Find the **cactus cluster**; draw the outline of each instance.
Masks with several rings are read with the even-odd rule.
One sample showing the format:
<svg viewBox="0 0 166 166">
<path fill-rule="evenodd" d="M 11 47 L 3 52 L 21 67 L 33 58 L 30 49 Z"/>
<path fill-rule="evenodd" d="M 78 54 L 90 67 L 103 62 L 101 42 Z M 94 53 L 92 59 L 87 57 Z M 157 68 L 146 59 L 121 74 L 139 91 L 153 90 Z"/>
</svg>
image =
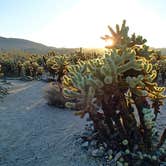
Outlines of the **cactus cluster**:
<svg viewBox="0 0 166 166">
<path fill-rule="evenodd" d="M 20 76 L 22 73 L 22 76 L 32 76 L 30 77 L 36 78 L 40 76 L 41 76 L 44 71 L 43 65 L 42 67 L 38 62 L 37 64 L 37 61 L 36 56 L 31 56 L 30 58 L 22 63 L 18 62 L 18 66 L 20 69 Z"/>
<path fill-rule="evenodd" d="M 108 146 L 112 147 L 112 135 L 117 134 L 117 144 L 124 139 L 129 140 L 129 148 L 132 152 L 134 147 L 137 146 L 137 150 L 145 151 L 153 151 L 154 149 L 152 142 L 152 137 L 156 134 L 155 121 L 156 117 L 163 100 L 166 96 L 162 95 L 166 88 L 162 87 L 159 87 L 155 80 L 157 73 L 151 62 L 154 55 L 158 54 L 154 51 L 149 49 L 149 47 L 145 45 L 146 40 L 141 37 L 134 34 L 129 38 L 128 32 L 129 28 L 125 24 L 124 20 L 122 26 L 116 25 L 116 32 L 110 26 L 108 27 L 112 35 L 112 36 L 105 35 L 102 39 L 107 40 L 112 39 L 114 44 L 110 46 L 106 46 L 107 50 L 105 54 L 101 57 L 94 59 L 79 62 L 77 65 L 72 65 L 68 67 L 68 73 L 63 78 L 63 92 L 66 98 L 71 99 L 76 99 L 76 102 L 66 102 L 66 107 L 73 107 L 81 110 L 75 113 L 83 117 L 87 112 L 93 122 L 95 130 L 100 138 L 102 140 L 106 142 Z M 153 110 L 148 100 L 152 100 L 152 106 L 156 102 L 157 107 Z M 137 112 L 138 118 L 135 116 L 134 112 Z M 136 111 L 133 106 L 133 105 L 135 105 Z"/>
<path fill-rule="evenodd" d="M 41 75 L 43 71 L 41 59 L 41 56 L 39 55 L 31 55 L 21 52 L 20 54 L 19 52 L 15 53 L 14 52 L 12 53 L 0 53 L 0 63 L 2 67 L 2 72 L 3 70 L 4 75 L 9 76 L 28 76 L 35 77 Z"/>
<path fill-rule="evenodd" d="M 161 77 L 161 82 L 163 86 L 165 84 L 166 76 L 166 59 L 162 59 L 158 61 L 158 69 L 160 73 Z"/>
</svg>

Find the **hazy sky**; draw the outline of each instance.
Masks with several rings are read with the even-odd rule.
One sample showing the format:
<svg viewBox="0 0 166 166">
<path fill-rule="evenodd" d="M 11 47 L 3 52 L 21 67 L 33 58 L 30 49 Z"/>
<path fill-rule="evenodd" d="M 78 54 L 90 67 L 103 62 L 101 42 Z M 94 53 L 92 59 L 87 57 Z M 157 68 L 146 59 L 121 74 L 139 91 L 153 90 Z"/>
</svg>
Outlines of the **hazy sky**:
<svg viewBox="0 0 166 166">
<path fill-rule="evenodd" d="M 121 23 L 123 19 L 126 19 L 131 32 L 142 35 L 147 39 L 150 46 L 161 47 L 166 47 L 166 0 L 0 0 L 0 36 L 8 37 L 21 38 L 27 39 L 45 44 L 50 46 L 61 47 L 104 47 L 105 43 L 99 38 L 108 32 L 107 25 L 111 25 L 114 27 L 116 23 Z"/>
</svg>

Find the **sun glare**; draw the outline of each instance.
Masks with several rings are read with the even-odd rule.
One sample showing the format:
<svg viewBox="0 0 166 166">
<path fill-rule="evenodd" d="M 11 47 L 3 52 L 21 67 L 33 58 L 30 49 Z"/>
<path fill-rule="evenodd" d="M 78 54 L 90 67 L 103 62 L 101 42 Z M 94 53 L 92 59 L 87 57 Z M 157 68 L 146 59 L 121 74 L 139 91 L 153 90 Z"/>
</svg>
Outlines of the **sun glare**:
<svg viewBox="0 0 166 166">
<path fill-rule="evenodd" d="M 92 47 L 103 48 L 107 45 L 111 46 L 115 43 L 111 40 L 105 42 L 99 38 L 105 34 L 110 35 L 110 32 L 106 33 L 107 31 L 107 26 L 109 25 L 111 26 L 121 22 L 123 19 L 127 19 L 127 23 L 134 31 L 134 32 L 139 33 L 149 39 L 147 41 L 156 41 L 151 39 L 155 37 L 155 35 L 152 35 L 161 23 L 160 19 L 154 13 L 148 12 L 141 5 L 138 0 L 132 0 L 134 1 L 126 0 L 127 1 L 117 0 L 116 1 L 110 0 L 79 0 L 77 4 L 71 8 L 63 12 L 62 14 L 55 17 L 50 21 L 42 27 L 41 27 L 39 31 L 35 31 L 29 36 L 25 37 L 35 41 L 41 40 L 38 42 L 45 43 L 50 46 L 63 47 L 68 47 L 72 48 L 79 47 Z M 150 19 L 149 26 L 141 26 L 148 23 L 146 23 L 148 19 L 144 19 L 144 14 L 146 11 L 146 18 Z M 129 4 L 133 7 L 129 10 L 126 10 Z M 150 25 L 157 28 L 152 29 L 151 31 Z M 110 10 L 110 6 L 115 6 L 115 7 Z M 159 26 L 162 28 L 166 26 L 164 23 L 163 26 Z M 131 15 L 133 12 L 136 16 Z M 92 13 L 92 5 L 94 8 Z M 118 13 L 116 8 L 116 7 L 118 7 Z M 155 25 L 153 20 L 156 21 Z M 133 33 L 131 30 L 130 33 Z M 157 34 L 156 37 L 157 40 Z"/>
<path fill-rule="evenodd" d="M 112 39 L 108 39 L 107 41 L 106 39 L 106 46 L 112 46 L 114 42 L 113 41 Z"/>
</svg>

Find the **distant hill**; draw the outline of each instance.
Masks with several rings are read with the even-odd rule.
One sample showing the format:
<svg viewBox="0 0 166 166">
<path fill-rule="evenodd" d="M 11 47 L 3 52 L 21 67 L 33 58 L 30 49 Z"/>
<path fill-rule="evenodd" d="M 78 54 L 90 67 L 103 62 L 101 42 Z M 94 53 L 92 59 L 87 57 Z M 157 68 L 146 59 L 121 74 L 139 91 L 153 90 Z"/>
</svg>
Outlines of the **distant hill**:
<svg viewBox="0 0 166 166">
<path fill-rule="evenodd" d="M 38 43 L 31 41 L 23 39 L 14 38 L 10 38 L 0 37 L 0 50 L 3 51 L 20 50 L 32 53 L 47 53 L 48 51 L 56 49 L 57 48 L 51 47 L 49 47 L 40 43 Z"/>
<path fill-rule="evenodd" d="M 4 51 L 6 52 L 15 50 L 19 50 L 30 53 L 39 54 L 45 54 L 49 52 L 50 51 L 54 51 L 60 54 L 63 54 L 74 53 L 74 52 L 79 50 L 79 48 L 62 48 L 50 47 L 40 43 L 35 42 L 28 40 L 16 38 L 10 38 L 0 37 L 0 51 Z M 88 51 L 92 52 L 103 53 L 103 49 L 101 52 L 101 49 L 89 48 L 85 48 L 83 49 L 86 53 Z M 166 48 L 159 48 L 160 51 L 161 49 L 162 55 L 166 55 Z"/>
<path fill-rule="evenodd" d="M 35 42 L 28 40 L 16 38 L 10 38 L 0 37 L 0 51 L 4 52 L 8 52 L 17 51 L 21 50 L 22 51 L 35 54 L 45 54 L 49 52 L 50 51 L 54 51 L 59 54 L 68 54 L 73 53 L 77 51 L 79 51 L 80 48 L 62 48 L 50 47 L 40 43 Z M 100 53 L 101 51 L 101 49 L 91 48 L 84 48 L 83 50 L 87 52 L 95 52 Z"/>
<path fill-rule="evenodd" d="M 10 38 L 0 37 L 0 51 L 5 52 L 12 52 L 13 50 L 18 51 L 20 50 L 26 52 L 36 54 L 45 54 L 49 52 L 50 51 L 54 51 L 59 54 L 63 54 L 74 53 L 74 52 L 79 50 L 79 48 L 62 48 L 50 47 L 40 43 L 35 42 L 28 40 L 16 38 Z"/>
<path fill-rule="evenodd" d="M 159 48 L 159 50 L 160 50 L 162 55 L 166 55 L 166 48 Z"/>
</svg>

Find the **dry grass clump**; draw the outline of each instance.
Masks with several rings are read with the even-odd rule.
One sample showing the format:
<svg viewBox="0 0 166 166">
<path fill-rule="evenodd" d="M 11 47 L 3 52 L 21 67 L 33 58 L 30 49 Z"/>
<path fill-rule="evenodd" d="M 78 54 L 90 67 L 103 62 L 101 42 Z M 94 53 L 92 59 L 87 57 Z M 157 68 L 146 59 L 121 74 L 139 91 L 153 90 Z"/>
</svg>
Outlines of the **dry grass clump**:
<svg viewBox="0 0 166 166">
<path fill-rule="evenodd" d="M 64 108 L 65 106 L 66 101 L 67 101 L 63 95 L 62 88 L 60 84 L 58 83 L 50 83 L 45 90 L 45 96 L 44 96 L 47 101 L 49 105 L 52 105 Z"/>
</svg>

